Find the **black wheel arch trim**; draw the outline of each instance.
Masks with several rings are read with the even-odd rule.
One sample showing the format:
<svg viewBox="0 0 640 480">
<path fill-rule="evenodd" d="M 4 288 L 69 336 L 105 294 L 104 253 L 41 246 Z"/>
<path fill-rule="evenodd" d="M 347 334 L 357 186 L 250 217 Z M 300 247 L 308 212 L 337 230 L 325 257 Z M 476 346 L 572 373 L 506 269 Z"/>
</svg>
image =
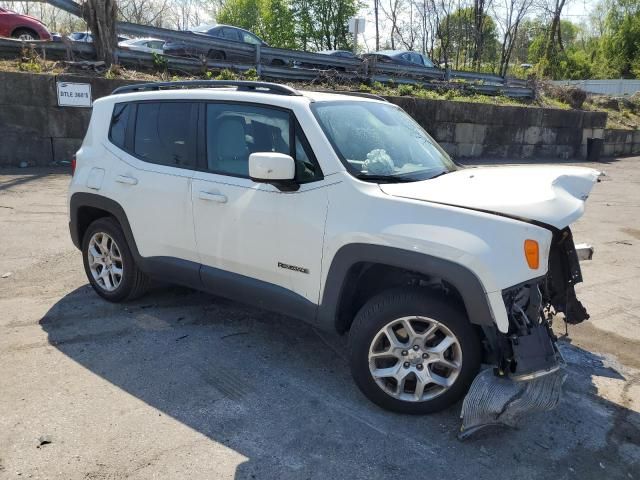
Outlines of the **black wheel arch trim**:
<svg viewBox="0 0 640 480">
<path fill-rule="evenodd" d="M 256 300 L 256 306 L 305 320 L 316 327 L 329 331 L 342 333 L 338 323 L 338 311 L 350 269 L 355 265 L 363 262 L 401 268 L 423 274 L 441 278 L 455 287 L 461 295 L 470 321 L 475 324 L 489 327 L 495 325 L 485 291 L 478 277 L 467 268 L 454 262 L 422 253 L 388 246 L 357 243 L 349 244 L 340 248 L 333 259 L 326 278 L 321 304 L 317 306 L 303 297 L 283 287 L 179 259 L 166 257 L 142 257 L 139 252 L 125 211 L 117 202 L 101 195 L 84 192 L 76 192 L 71 196 L 69 228 L 74 245 L 80 249 L 82 244 L 78 215 L 81 207 L 90 207 L 102 210 L 113 216 L 120 224 L 133 256 L 142 271 L 154 277 L 161 277 L 169 273 L 172 282 L 215 293 L 237 300 L 247 299 L 246 292 L 250 292 Z"/>
<path fill-rule="evenodd" d="M 140 258 L 140 256 L 126 213 L 120 204 L 113 200 L 98 194 L 83 192 L 76 192 L 71 196 L 69 213 L 70 217 L 69 227 L 72 240 L 77 249 L 81 249 L 83 239 L 80 231 L 79 212 L 82 207 L 89 207 L 99 209 L 104 211 L 116 218 L 122 228 L 129 247 L 136 261 Z"/>
<path fill-rule="evenodd" d="M 478 325 L 487 326 L 495 325 L 493 316 L 484 287 L 478 277 L 469 269 L 457 263 L 448 260 L 422 253 L 389 246 L 356 243 L 343 246 L 338 250 L 333 259 L 326 278 L 324 291 L 316 320 L 319 328 L 341 332 L 338 310 L 341 302 L 341 298 L 346 286 L 345 281 L 351 268 L 356 265 L 363 262 L 401 268 L 422 274 L 441 278 L 457 289 L 461 296 L 470 322 Z"/>
</svg>

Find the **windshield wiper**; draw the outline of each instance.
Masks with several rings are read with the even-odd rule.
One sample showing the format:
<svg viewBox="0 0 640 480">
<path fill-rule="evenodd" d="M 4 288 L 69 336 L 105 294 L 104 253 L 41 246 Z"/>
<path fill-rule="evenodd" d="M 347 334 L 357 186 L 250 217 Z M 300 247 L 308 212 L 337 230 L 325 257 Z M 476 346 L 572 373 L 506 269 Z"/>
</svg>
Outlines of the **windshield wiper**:
<svg viewBox="0 0 640 480">
<path fill-rule="evenodd" d="M 378 183 L 399 183 L 417 181 L 414 179 L 404 177 L 389 175 L 378 175 L 360 174 L 356 174 L 356 178 L 367 181 L 370 181 Z"/>
<path fill-rule="evenodd" d="M 428 178 L 429 179 L 433 179 L 444 175 L 448 173 L 450 173 L 450 171 L 446 170 L 444 170 Z"/>
</svg>

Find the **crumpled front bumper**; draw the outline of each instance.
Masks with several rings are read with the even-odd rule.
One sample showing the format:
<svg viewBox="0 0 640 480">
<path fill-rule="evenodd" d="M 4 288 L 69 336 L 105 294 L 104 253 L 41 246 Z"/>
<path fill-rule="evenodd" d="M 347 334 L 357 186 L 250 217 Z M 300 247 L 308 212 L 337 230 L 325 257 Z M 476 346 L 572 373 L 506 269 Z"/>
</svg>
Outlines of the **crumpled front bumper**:
<svg viewBox="0 0 640 480">
<path fill-rule="evenodd" d="M 483 427 L 491 425 L 503 425 L 515 427 L 518 421 L 528 413 L 553 409 L 560 401 L 562 394 L 562 386 L 566 376 L 562 368 L 564 361 L 556 343 L 557 339 L 550 325 L 555 314 L 562 312 L 566 323 L 578 323 L 590 317 L 575 295 L 574 285 L 583 280 L 578 260 L 590 260 L 593 255 L 593 248 L 587 245 L 574 246 L 571 231 L 567 228 L 554 234 L 548 275 L 503 290 L 503 297 L 509 320 L 509 330 L 505 335 L 495 329 L 491 331 L 485 330 L 495 367 L 482 371 L 473 382 L 463 404 L 461 415 L 463 421 L 458 438 L 464 439 Z"/>
</svg>

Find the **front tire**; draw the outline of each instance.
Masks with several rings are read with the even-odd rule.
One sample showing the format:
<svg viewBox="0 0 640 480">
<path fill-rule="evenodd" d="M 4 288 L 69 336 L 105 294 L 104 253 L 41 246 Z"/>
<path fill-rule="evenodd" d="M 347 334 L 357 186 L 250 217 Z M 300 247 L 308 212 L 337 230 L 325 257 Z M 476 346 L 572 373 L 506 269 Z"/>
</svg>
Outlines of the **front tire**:
<svg viewBox="0 0 640 480">
<path fill-rule="evenodd" d="M 146 292 L 149 282 L 148 278 L 137 266 L 120 225 L 112 218 L 106 217 L 95 220 L 88 228 L 83 237 L 82 249 L 85 272 L 90 283 L 98 295 L 111 302 L 119 302 L 137 298 Z"/>
<path fill-rule="evenodd" d="M 351 372 L 358 387 L 371 401 L 385 409 L 399 413 L 420 414 L 432 413 L 444 409 L 458 401 L 466 392 L 478 372 L 481 361 L 481 344 L 474 329 L 461 309 L 440 297 L 416 288 L 404 288 L 386 291 L 370 299 L 356 315 L 349 334 Z"/>
<path fill-rule="evenodd" d="M 39 35 L 34 31 L 30 29 L 26 28 L 20 28 L 13 31 L 12 37 L 18 39 L 22 40 L 27 41 L 39 40 Z"/>
</svg>

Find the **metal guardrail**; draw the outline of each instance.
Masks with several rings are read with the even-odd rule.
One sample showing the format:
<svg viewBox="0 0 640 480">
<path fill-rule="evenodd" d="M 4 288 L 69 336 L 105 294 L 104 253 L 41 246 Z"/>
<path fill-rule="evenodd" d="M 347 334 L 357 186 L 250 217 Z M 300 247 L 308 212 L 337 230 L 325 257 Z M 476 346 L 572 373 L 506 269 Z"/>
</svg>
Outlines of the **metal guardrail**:
<svg viewBox="0 0 640 480">
<path fill-rule="evenodd" d="M 481 82 L 490 83 L 498 85 L 502 85 L 505 83 L 505 79 L 498 75 L 478 72 L 460 71 L 451 70 L 449 73 L 449 79 L 457 79 L 469 81 Z"/>
<path fill-rule="evenodd" d="M 186 69 L 207 67 L 218 68 L 235 68 L 242 71 L 255 67 L 259 75 L 282 80 L 312 80 L 328 75 L 328 71 L 337 72 L 340 77 L 385 82 L 391 81 L 403 84 L 423 84 L 427 82 L 438 81 L 463 80 L 476 83 L 467 89 L 491 95 L 503 94 L 514 97 L 525 98 L 534 96 L 533 90 L 527 86 L 526 80 L 519 80 L 486 73 L 446 70 L 436 68 L 416 67 L 379 62 L 374 59 L 358 60 L 307 52 L 233 42 L 204 35 L 118 21 L 115 28 L 121 33 L 141 37 L 154 37 L 168 41 L 183 42 L 194 46 L 203 51 L 222 51 L 230 58 L 242 61 L 241 65 L 215 60 L 188 59 L 167 56 L 168 67 Z M 43 0 L 76 16 L 82 16 L 82 7 L 73 0 Z M 118 54 L 120 60 L 148 63 L 148 59 L 120 50 Z M 296 65 L 311 68 L 287 68 Z"/>
<path fill-rule="evenodd" d="M 162 56 L 168 69 L 193 74 L 202 74 L 205 70 L 229 68 L 241 72 L 256 68 L 262 78 L 284 81 L 319 81 L 325 79 L 349 82 L 393 82 L 397 84 L 419 85 L 425 88 L 451 88 L 451 84 L 446 82 L 444 71 L 436 69 L 410 69 L 406 71 L 400 66 L 392 65 L 392 73 L 381 72 L 382 68 L 372 67 L 366 75 L 363 71 L 341 71 L 334 69 L 325 70 L 301 68 L 294 68 L 284 65 L 272 65 L 248 62 L 232 62 L 202 58 L 196 58 L 169 56 Z M 96 58 L 93 44 L 80 42 L 52 42 L 36 41 L 26 42 L 14 39 L 0 38 L 0 56 L 15 58 L 26 46 L 32 46 L 38 52 L 42 52 L 43 56 L 49 59 L 70 59 L 78 57 L 85 60 Z M 526 87 L 481 83 L 479 84 L 459 84 L 454 87 L 468 92 L 489 95 L 504 95 L 515 98 L 532 98 L 534 93 L 532 89 Z M 151 69 L 161 67 L 156 56 L 149 53 L 117 48 L 118 62 L 127 67 Z"/>
<path fill-rule="evenodd" d="M 193 33 L 118 21 L 115 26 L 119 33 L 141 37 L 154 37 L 168 41 L 183 42 L 205 52 L 225 52 L 226 60 L 164 56 L 169 69 L 197 72 L 207 68 L 231 68 L 242 72 L 254 67 L 259 75 L 277 80 L 301 80 L 312 81 L 329 76 L 346 80 L 374 81 L 426 85 L 431 82 L 447 82 L 457 79 L 475 83 L 463 89 L 490 95 L 502 94 L 520 98 L 530 98 L 534 96 L 533 90 L 527 87 L 526 81 L 506 78 L 491 74 L 399 65 L 376 61 L 375 57 L 363 61 L 307 52 L 240 43 Z M 59 44 L 53 43 L 31 42 L 51 54 L 69 57 L 73 53 L 90 56 L 94 54 L 92 45 L 80 42 Z M 127 50 L 119 49 L 116 53 L 120 62 L 135 66 L 154 67 L 154 58 L 149 54 Z M 75 16 L 82 16 L 82 7 L 73 0 L 43 0 Z M 18 51 L 22 46 L 1 41 L 0 48 Z M 289 68 L 295 65 L 305 68 Z"/>
</svg>

